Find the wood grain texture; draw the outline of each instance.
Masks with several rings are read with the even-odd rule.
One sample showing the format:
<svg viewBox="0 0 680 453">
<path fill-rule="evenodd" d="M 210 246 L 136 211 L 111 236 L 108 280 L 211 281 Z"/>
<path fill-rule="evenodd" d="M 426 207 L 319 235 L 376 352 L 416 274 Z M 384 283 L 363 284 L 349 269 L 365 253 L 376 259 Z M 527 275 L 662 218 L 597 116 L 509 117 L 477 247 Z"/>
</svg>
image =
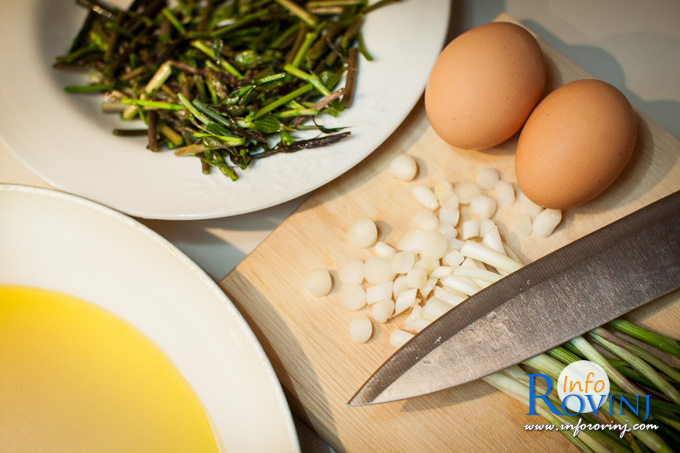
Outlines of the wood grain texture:
<svg viewBox="0 0 680 453">
<path fill-rule="evenodd" d="M 365 216 L 377 221 L 381 239 L 391 244 L 409 228 L 411 216 L 419 209 L 410 192 L 417 184 L 431 187 L 442 178 L 452 182 L 472 180 L 479 169 L 490 167 L 500 170 L 503 179 L 514 183 L 513 158 L 515 138 L 487 152 L 455 149 L 441 141 L 429 126 L 421 101 L 394 134 L 359 166 L 318 190 L 219 284 L 250 323 L 269 357 L 288 396 L 292 410 L 302 418 L 338 451 L 558 451 L 573 448 L 559 433 L 524 432 L 525 423 L 542 423 L 541 419 L 524 415 L 527 408 L 480 381 L 410 400 L 366 407 L 346 407 L 346 402 L 394 350 L 389 344 L 389 334 L 396 322 L 376 326 L 371 341 L 357 345 L 349 340 L 349 321 L 369 311 L 348 312 L 339 305 L 339 283 L 328 297 L 317 299 L 305 293 L 304 278 L 313 268 L 337 269 L 346 258 L 369 258 L 371 251 L 353 249 L 346 236 L 351 223 Z M 565 212 L 563 221 L 554 234 L 543 240 L 518 235 L 512 229 L 513 208 L 498 213 L 502 236 L 526 263 L 601 227 L 680 188 L 680 142 L 645 117 L 639 116 L 639 137 L 634 156 L 618 180 L 602 195 L 585 206 Z M 668 335 L 680 333 L 680 296 L 677 292 L 631 313 L 630 317 Z M 570 81 L 590 76 L 539 39 L 548 65 L 548 91 Z M 402 152 L 416 157 L 420 171 L 415 181 L 407 183 L 392 178 L 386 169 L 391 159 Z M 498 19 L 512 21 L 507 15 Z"/>
</svg>

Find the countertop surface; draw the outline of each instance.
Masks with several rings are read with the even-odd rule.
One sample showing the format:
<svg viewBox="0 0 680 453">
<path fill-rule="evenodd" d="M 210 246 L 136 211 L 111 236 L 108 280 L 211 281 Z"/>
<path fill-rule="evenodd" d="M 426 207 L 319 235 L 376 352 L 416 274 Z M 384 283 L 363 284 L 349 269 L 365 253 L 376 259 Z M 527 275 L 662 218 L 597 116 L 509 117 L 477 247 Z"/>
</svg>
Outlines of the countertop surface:
<svg viewBox="0 0 680 453">
<path fill-rule="evenodd" d="M 480 1 L 453 1 L 449 39 L 470 28 L 492 20 L 503 11 L 529 28 L 550 45 L 595 77 L 608 82 L 620 89 L 629 99 L 634 108 L 661 126 L 676 138 L 680 138 L 680 17 L 680 3 L 676 0 L 621 0 L 571 1 L 484 0 Z M 259 212 L 227 218 L 189 221 L 167 221 L 138 219 L 174 244 L 200 266 L 216 281 L 220 281 L 305 200 L 306 196 Z M 47 183 L 31 173 L 0 143 L 0 182 L 50 187 Z M 319 444 L 309 444 L 306 428 L 300 430 L 303 450 L 320 450 Z"/>
</svg>

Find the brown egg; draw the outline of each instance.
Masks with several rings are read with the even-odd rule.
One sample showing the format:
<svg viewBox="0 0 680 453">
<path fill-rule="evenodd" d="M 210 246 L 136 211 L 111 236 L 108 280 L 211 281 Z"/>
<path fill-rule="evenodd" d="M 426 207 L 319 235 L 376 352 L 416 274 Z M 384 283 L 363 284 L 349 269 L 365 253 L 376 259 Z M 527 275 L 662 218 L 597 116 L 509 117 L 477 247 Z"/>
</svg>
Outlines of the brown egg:
<svg viewBox="0 0 680 453">
<path fill-rule="evenodd" d="M 519 130 L 541 97 L 545 82 L 545 65 L 540 47 L 534 37 L 522 27 L 511 23 L 493 22 L 476 27 L 460 35 L 445 47 L 432 68 L 425 92 L 425 105 L 427 116 L 435 132 L 445 141 L 454 146 L 466 149 L 486 149 L 501 143 L 509 138 Z"/>
<path fill-rule="evenodd" d="M 527 121 L 520 135 L 515 158 L 515 172 L 520 188 L 530 200 L 546 208 L 567 209 L 583 204 L 603 192 L 619 175 L 629 160 L 636 142 L 637 124 L 634 110 L 626 98 L 618 89 L 603 81 L 587 79 L 568 83 L 549 94 L 535 109 Z"/>
</svg>

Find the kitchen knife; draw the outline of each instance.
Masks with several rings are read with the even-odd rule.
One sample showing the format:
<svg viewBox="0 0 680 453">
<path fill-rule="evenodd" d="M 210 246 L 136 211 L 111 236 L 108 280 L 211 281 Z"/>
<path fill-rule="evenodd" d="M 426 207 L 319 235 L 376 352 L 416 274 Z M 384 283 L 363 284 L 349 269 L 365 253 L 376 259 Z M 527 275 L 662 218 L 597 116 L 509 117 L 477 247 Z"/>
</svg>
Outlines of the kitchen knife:
<svg viewBox="0 0 680 453">
<path fill-rule="evenodd" d="M 482 290 L 435 321 L 394 353 L 365 383 L 348 404 L 359 405 L 399 400 L 438 391 L 480 378 L 532 357 L 614 319 L 635 308 L 680 288 L 680 190 L 529 264 Z"/>
</svg>

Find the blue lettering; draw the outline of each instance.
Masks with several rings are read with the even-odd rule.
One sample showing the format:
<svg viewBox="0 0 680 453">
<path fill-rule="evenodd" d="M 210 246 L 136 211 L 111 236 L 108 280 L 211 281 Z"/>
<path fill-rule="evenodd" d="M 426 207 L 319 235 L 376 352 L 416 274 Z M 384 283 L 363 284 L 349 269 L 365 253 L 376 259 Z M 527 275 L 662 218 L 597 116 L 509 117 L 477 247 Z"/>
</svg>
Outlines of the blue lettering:
<svg viewBox="0 0 680 453">
<path fill-rule="evenodd" d="M 591 408 L 593 408 L 593 415 L 597 415 L 598 412 L 601 405 L 602 405 L 603 401 L 607 396 L 608 395 L 602 395 L 601 394 L 599 403 L 597 405 L 593 402 L 592 397 L 593 396 L 589 394 L 585 394 L 590 404 Z"/>
<path fill-rule="evenodd" d="M 635 395 L 636 403 L 636 405 L 635 410 L 632 406 L 626 399 L 623 395 L 620 395 L 620 414 L 618 415 L 624 415 L 624 406 L 623 408 L 624 402 L 628 408 L 630 408 L 633 413 L 637 416 L 639 412 L 639 395 Z"/>
<path fill-rule="evenodd" d="M 649 415 L 650 405 L 650 395 L 648 394 L 646 395 L 644 395 L 646 400 L 645 416 L 643 420 L 641 421 L 646 421 Z"/>
<path fill-rule="evenodd" d="M 562 409 L 566 415 L 576 415 L 580 414 L 583 410 L 583 401 L 579 395 L 575 394 L 570 394 L 566 396 L 565 396 L 563 400 L 562 401 Z M 579 410 L 574 413 L 573 414 L 568 412 L 566 405 L 566 403 L 569 397 L 576 397 L 576 398 L 579 402 Z"/>
<path fill-rule="evenodd" d="M 540 399 L 544 401 L 548 408 L 553 414 L 558 415 L 565 415 L 556 410 L 549 400 L 547 396 L 550 392 L 552 387 L 552 382 L 549 376 L 542 374 L 526 374 L 529 378 L 529 382 L 530 392 L 529 396 L 530 400 L 529 404 L 530 412 L 526 415 L 538 415 L 535 410 L 535 400 Z M 535 395 L 535 378 L 539 376 L 541 377 L 546 381 L 547 387 L 546 393 L 543 395 Z"/>
</svg>

